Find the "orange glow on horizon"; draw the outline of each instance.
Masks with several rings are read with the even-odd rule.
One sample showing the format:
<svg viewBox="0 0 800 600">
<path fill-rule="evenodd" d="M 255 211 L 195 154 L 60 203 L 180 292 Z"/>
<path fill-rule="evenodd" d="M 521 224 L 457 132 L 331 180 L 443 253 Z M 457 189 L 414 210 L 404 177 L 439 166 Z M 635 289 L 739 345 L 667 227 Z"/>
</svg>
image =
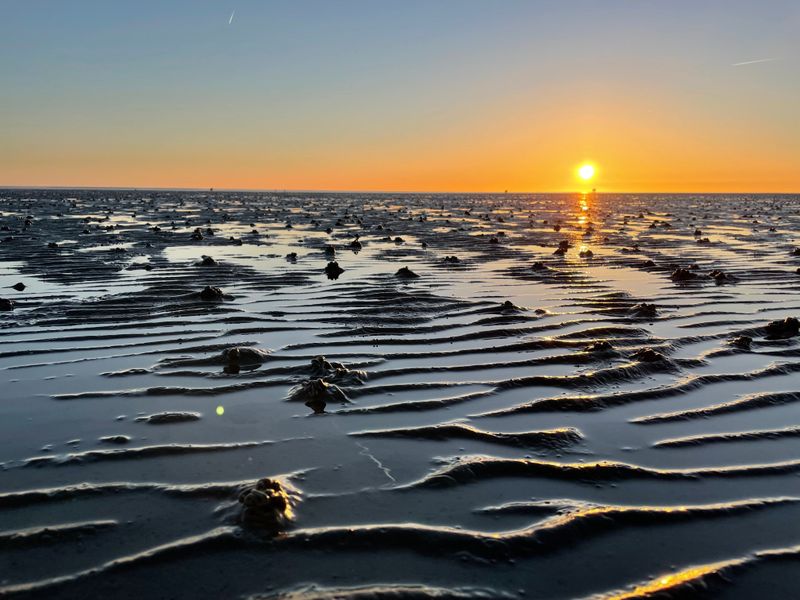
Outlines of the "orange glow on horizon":
<svg viewBox="0 0 800 600">
<path fill-rule="evenodd" d="M 266 125 L 197 123 L 197 127 L 156 134 L 141 123 L 119 125 L 113 133 L 88 127 L 78 141 L 66 130 L 54 129 L 47 144 L 29 144 L 24 133 L 11 132 L 0 149 L 0 186 L 31 186 L 230 189 L 461 192 L 576 192 L 575 156 L 603 156 L 602 192 L 611 193 L 634 192 L 732 192 L 800 192 L 800 164 L 795 160 L 794 139 L 782 143 L 769 132 L 758 129 L 736 130 L 717 120 L 696 121 L 662 99 L 662 119 L 653 119 L 650 113 L 659 109 L 657 98 L 649 108 L 620 107 L 616 96 L 604 100 L 595 94 L 592 111 L 570 97 L 553 99 L 538 109 L 521 102 L 506 109 L 461 116 L 458 128 L 437 123 L 423 124 L 412 132 L 390 127 L 379 135 L 369 131 L 341 131 L 325 120 L 304 126 L 287 124 L 285 129 L 268 129 Z M 152 135 L 161 135 L 154 145 Z"/>
</svg>

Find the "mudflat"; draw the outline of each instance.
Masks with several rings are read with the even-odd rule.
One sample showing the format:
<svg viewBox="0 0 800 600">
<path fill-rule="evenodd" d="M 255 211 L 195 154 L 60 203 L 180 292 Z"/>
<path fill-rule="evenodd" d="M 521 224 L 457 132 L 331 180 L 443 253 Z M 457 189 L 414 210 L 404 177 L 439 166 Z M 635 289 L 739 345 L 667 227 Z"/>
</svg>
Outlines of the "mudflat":
<svg viewBox="0 0 800 600">
<path fill-rule="evenodd" d="M 713 195 L 457 195 L 212 193 L 102 190 L 0 190 L 0 595 L 11 597 L 111 597 L 508 598 L 648 597 L 710 589 L 719 597 L 791 597 L 800 563 L 800 351 L 797 318 L 800 314 L 800 197 Z"/>
</svg>

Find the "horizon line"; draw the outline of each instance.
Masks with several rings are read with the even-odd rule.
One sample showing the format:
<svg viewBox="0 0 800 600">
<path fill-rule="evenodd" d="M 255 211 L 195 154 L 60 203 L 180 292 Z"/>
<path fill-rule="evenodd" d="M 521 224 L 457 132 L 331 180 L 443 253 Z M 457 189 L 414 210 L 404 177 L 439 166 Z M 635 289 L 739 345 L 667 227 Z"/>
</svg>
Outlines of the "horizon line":
<svg viewBox="0 0 800 600">
<path fill-rule="evenodd" d="M 513 191 L 509 190 L 495 191 L 441 191 L 419 190 L 378 190 L 336 189 L 244 188 L 162 187 L 120 186 L 84 186 L 0 185 L 0 190 L 49 190 L 94 191 L 106 190 L 123 191 L 203 192 L 209 193 L 220 192 L 235 192 L 266 193 L 288 194 L 295 193 L 368 194 L 385 194 L 472 195 L 512 195 L 585 194 L 591 193 L 611 195 L 615 194 L 626 195 L 635 194 L 652 195 L 656 194 L 671 195 L 722 195 L 726 194 L 739 195 L 800 195 L 800 191 L 772 191 L 760 192 L 738 191 L 598 191 L 594 187 L 592 191 L 571 190 L 561 191 Z"/>
</svg>

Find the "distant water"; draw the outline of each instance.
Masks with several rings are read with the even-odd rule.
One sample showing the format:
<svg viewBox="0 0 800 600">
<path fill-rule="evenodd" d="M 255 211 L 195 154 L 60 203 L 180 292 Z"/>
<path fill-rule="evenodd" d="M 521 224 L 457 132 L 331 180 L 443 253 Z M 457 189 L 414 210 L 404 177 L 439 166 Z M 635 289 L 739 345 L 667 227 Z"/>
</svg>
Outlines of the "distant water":
<svg viewBox="0 0 800 600">
<path fill-rule="evenodd" d="M 800 316 L 800 196 L 389 195 L 0 190 L 0 296 L 15 305 L 0 314 L 0 595 L 9 597 L 114 598 L 498 598 L 669 597 L 794 598 L 800 567 L 800 355 L 795 317 Z M 242 516 L 254 485 L 265 476 L 284 498 L 264 526 Z M 338 262 L 339 278 L 328 278 L 325 267 Z"/>
</svg>

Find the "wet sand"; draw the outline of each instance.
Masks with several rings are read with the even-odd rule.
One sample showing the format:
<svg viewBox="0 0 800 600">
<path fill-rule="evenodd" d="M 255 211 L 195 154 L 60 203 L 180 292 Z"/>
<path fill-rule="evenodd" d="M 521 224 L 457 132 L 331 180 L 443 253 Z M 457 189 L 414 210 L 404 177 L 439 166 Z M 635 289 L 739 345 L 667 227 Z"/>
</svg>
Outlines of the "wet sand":
<svg viewBox="0 0 800 600">
<path fill-rule="evenodd" d="M 800 336 L 799 196 L 392 195 L 0 190 L 0 365 L 3 387 L 0 409 L 0 597 L 338 598 L 510 598 L 793 597 L 800 565 Z"/>
</svg>

